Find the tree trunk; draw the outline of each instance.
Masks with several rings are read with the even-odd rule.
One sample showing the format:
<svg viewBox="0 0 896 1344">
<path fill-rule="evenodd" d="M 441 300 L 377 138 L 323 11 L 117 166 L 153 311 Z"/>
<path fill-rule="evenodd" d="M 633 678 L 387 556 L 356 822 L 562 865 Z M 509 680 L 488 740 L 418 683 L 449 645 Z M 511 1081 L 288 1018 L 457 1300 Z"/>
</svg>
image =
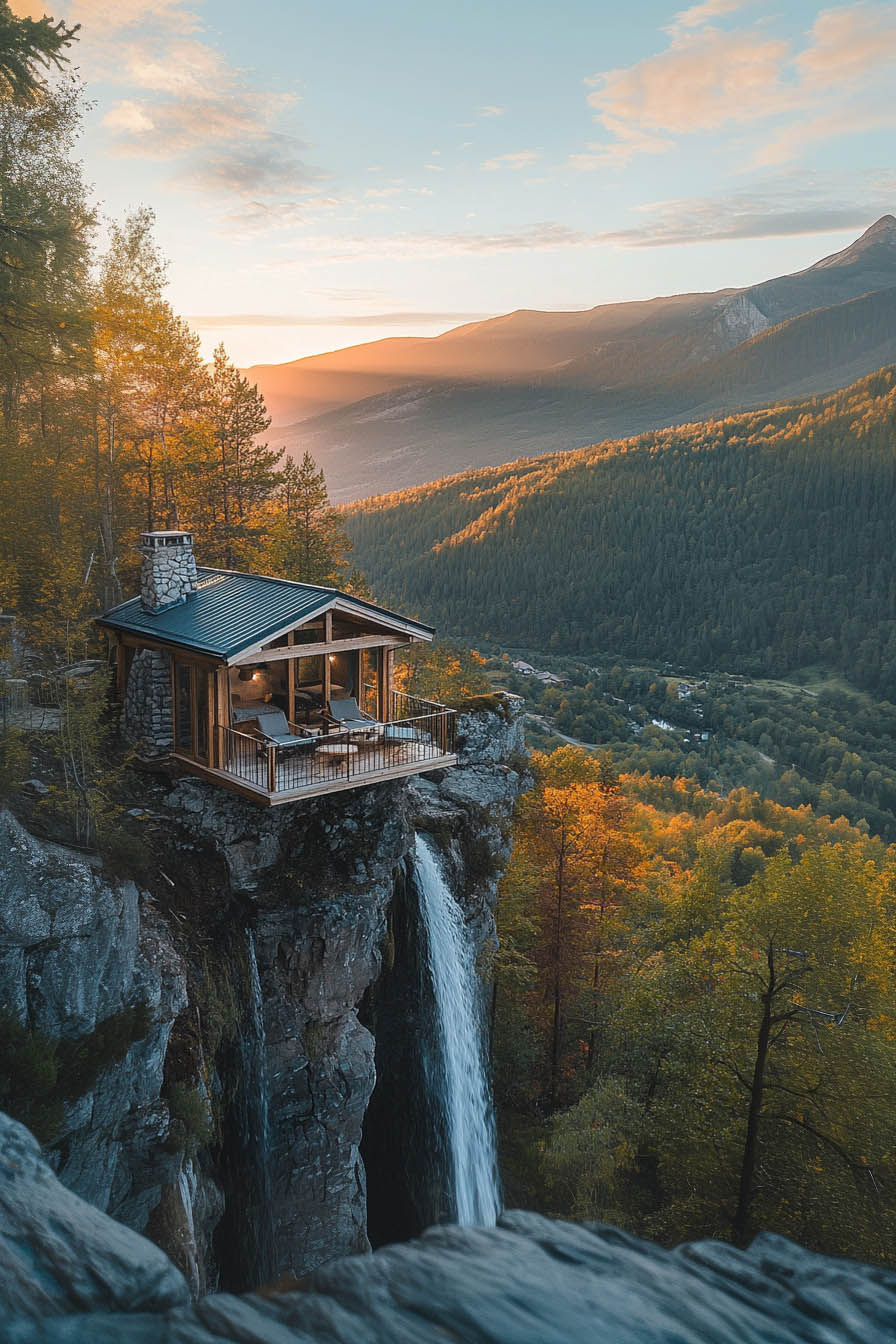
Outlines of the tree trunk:
<svg viewBox="0 0 896 1344">
<path fill-rule="evenodd" d="M 733 1237 L 736 1245 L 745 1245 L 749 1238 L 750 1208 L 754 1187 L 760 1123 L 772 1025 L 772 1005 L 776 990 L 775 981 L 774 948 L 770 943 L 767 950 L 769 975 L 768 986 L 762 997 L 762 1016 L 757 1037 L 753 1076 L 750 1091 L 746 1131 L 742 1156 L 737 1207 L 732 1222 Z"/>
<path fill-rule="evenodd" d="M 551 1053 L 549 1099 L 549 1106 L 552 1113 L 556 1107 L 560 1061 L 561 1029 L 561 970 L 562 916 L 564 877 L 564 861 L 562 849 L 558 859 L 556 894 L 553 958 L 553 1006 L 551 1036 Z"/>
</svg>

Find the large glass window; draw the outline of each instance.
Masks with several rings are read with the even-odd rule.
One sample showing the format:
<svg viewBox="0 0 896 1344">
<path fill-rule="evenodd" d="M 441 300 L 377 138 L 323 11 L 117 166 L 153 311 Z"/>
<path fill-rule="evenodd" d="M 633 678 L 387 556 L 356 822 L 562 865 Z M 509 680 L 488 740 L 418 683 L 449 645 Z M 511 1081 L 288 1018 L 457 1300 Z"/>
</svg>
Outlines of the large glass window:
<svg viewBox="0 0 896 1344">
<path fill-rule="evenodd" d="M 379 672 L 382 649 L 363 649 L 360 654 L 359 703 L 362 710 L 377 719 L 382 718 L 379 708 Z"/>
<path fill-rule="evenodd" d="M 175 702 L 174 706 L 175 750 L 207 762 L 209 758 L 208 724 L 209 710 L 209 674 L 206 668 L 175 660 L 174 684 Z"/>
</svg>

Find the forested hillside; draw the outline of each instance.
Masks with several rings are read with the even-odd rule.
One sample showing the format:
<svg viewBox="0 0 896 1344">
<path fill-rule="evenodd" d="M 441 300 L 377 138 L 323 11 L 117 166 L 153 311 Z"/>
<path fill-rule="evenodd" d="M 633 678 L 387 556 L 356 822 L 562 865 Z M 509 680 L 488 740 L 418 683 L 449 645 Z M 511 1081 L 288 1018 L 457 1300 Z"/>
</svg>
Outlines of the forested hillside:
<svg viewBox="0 0 896 1344">
<path fill-rule="evenodd" d="M 742 788 L 723 799 L 689 781 L 612 773 L 607 762 L 566 747 L 533 760 L 534 788 L 518 802 L 513 860 L 500 892 L 494 1047 L 503 1168 L 509 1204 L 530 1204 L 550 1214 L 603 1220 L 674 1244 L 685 1236 L 714 1236 L 744 1244 L 762 1227 L 826 1251 L 893 1263 L 891 1116 L 896 1094 L 892 965 L 895 853 L 846 824 L 773 804 Z"/>
<path fill-rule="evenodd" d="M 859 684 L 896 699 L 896 571 L 891 550 L 896 488 L 896 368 L 890 367 L 824 398 L 640 436 L 633 439 L 461 475 L 426 487 L 366 501 L 345 514 L 360 565 L 375 578 L 377 597 L 426 614 L 443 629 L 517 647 L 673 661 L 687 666 L 777 673 L 818 661 L 841 670 Z"/>
</svg>

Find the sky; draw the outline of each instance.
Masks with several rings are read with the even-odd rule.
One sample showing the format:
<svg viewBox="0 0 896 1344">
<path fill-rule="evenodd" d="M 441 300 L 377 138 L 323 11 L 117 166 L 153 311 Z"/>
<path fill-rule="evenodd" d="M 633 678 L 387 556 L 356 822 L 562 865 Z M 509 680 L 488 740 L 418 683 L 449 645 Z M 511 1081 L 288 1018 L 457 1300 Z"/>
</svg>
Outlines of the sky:
<svg viewBox="0 0 896 1344">
<path fill-rule="evenodd" d="M 662 294 L 744 285 L 801 267 L 845 245 L 883 213 L 896 212 L 896 167 L 892 150 L 896 111 L 896 4 L 866 0 L 822 6 L 802 0 L 701 0 L 683 8 L 653 0 L 455 1 L 448 5 L 394 0 L 342 0 L 338 5 L 252 0 L 70 0 L 53 15 L 82 25 L 72 57 L 92 100 L 79 149 L 104 216 L 115 218 L 144 203 L 154 207 L 159 244 L 170 260 L 170 300 L 198 330 L 207 353 L 221 338 L 237 363 L 278 362 L 389 335 L 431 335 L 468 320 L 522 308 L 571 309 Z M 11 0 L 13 11 L 40 17 L 46 4 Z"/>
</svg>

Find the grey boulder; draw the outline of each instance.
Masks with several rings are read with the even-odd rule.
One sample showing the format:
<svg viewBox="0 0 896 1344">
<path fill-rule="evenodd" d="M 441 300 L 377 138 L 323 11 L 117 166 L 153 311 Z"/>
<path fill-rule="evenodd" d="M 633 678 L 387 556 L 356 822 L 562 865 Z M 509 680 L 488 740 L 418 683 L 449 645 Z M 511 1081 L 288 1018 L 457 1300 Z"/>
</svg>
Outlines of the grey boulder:
<svg viewBox="0 0 896 1344">
<path fill-rule="evenodd" d="M 187 1303 L 191 1295 L 181 1274 L 159 1248 L 80 1199 L 60 1183 L 41 1156 L 40 1146 L 26 1128 L 0 1114 L 0 1303 L 6 1315 L 43 1318 L 86 1312 L 163 1311 Z M 0 1320 L 0 1340 L 4 1340 L 10 1323 Z"/>
</svg>

